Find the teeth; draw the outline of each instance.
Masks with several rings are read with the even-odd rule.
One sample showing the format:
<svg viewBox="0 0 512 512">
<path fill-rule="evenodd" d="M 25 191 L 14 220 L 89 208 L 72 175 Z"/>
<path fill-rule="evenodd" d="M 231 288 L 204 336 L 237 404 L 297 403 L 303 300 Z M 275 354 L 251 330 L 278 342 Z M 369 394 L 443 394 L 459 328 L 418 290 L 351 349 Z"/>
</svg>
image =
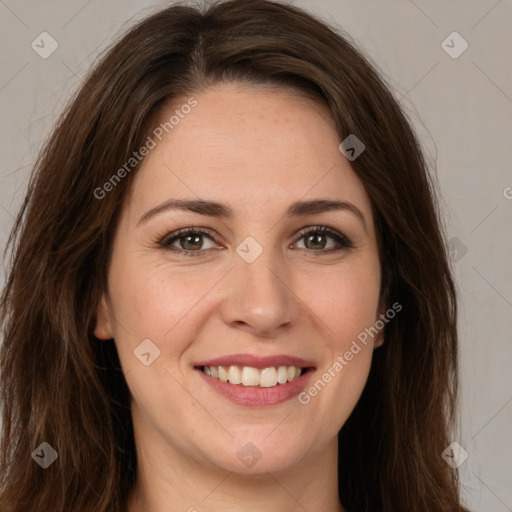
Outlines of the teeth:
<svg viewBox="0 0 512 512">
<path fill-rule="evenodd" d="M 242 381 L 242 373 L 239 367 L 237 366 L 230 366 L 228 374 L 228 379 L 230 383 L 235 384 L 240 384 Z"/>
<path fill-rule="evenodd" d="M 280 384 L 285 384 L 288 380 L 288 368 L 285 366 L 280 366 L 277 371 L 277 382 Z"/>
<path fill-rule="evenodd" d="M 258 369 L 251 367 L 243 367 L 242 374 L 242 382 L 244 386 L 260 386 L 260 372 Z"/>
<path fill-rule="evenodd" d="M 203 372 L 213 378 L 217 378 L 224 382 L 228 382 L 235 385 L 242 384 L 243 386 L 264 387 L 273 387 L 279 384 L 285 384 L 298 378 L 301 374 L 302 369 L 294 366 L 288 366 L 271 367 L 260 370 L 256 368 L 247 366 L 241 367 L 233 365 L 231 366 L 221 366 L 203 367 Z"/>
<path fill-rule="evenodd" d="M 276 368 L 272 367 L 270 368 L 266 368 L 260 371 L 260 387 L 272 387 L 277 385 L 277 373 Z"/>
<path fill-rule="evenodd" d="M 218 367 L 219 375 L 219 379 L 224 382 L 228 382 L 228 372 L 224 366 L 220 366 Z"/>
</svg>

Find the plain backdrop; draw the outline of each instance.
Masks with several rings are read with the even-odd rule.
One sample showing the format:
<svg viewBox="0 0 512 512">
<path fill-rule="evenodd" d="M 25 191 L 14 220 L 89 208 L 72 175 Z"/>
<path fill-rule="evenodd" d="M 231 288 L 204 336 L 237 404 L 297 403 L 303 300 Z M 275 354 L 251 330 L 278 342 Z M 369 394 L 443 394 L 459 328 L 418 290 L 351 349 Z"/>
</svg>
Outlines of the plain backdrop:
<svg viewBox="0 0 512 512">
<path fill-rule="evenodd" d="M 460 301 L 461 399 L 460 427 L 455 439 L 468 453 L 468 458 L 460 467 L 464 496 L 473 511 L 498 512 L 512 511 L 512 445 L 510 438 L 512 419 L 512 264 L 512 175 L 511 171 L 512 83 L 510 52 L 512 45 L 512 2 L 508 0 L 396 0 L 385 2 L 374 0 L 303 0 L 290 3 L 306 8 L 347 33 L 380 70 L 411 119 L 425 149 L 433 173 L 437 175 Z M 0 131 L 1 135 L 0 240 L 3 248 L 15 214 L 21 204 L 31 167 L 39 150 L 69 95 L 76 89 L 101 50 L 136 21 L 170 3 L 153 0 L 45 0 L 0 0 Z M 31 46 L 44 31 L 50 34 L 57 49 L 44 59 Z M 5 262 L 1 278 L 5 280 Z"/>
</svg>

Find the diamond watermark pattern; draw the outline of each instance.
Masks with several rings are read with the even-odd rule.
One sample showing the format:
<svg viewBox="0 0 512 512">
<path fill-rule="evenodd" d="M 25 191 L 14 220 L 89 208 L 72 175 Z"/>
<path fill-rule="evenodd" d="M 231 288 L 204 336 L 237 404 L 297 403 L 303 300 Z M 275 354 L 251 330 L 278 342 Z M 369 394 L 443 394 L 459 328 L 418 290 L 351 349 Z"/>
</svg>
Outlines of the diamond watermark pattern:
<svg viewBox="0 0 512 512">
<path fill-rule="evenodd" d="M 58 42 L 47 32 L 42 32 L 32 41 L 31 46 L 32 48 L 41 58 L 46 59 L 51 56 L 58 47 Z"/>
<path fill-rule="evenodd" d="M 247 237 L 237 246 L 236 251 L 242 259 L 248 263 L 252 263 L 260 256 L 263 251 L 263 247 L 252 237 Z"/>
<path fill-rule="evenodd" d="M 351 134 L 337 147 L 345 156 L 349 161 L 353 161 L 365 151 L 365 145 L 355 134 Z"/>
<path fill-rule="evenodd" d="M 43 442 L 33 451 L 31 455 L 35 462 L 36 462 L 44 469 L 48 468 L 58 457 L 57 451 L 47 442 Z"/>
<path fill-rule="evenodd" d="M 244 465 L 249 468 L 253 467 L 262 457 L 262 454 L 258 448 L 251 442 L 246 442 L 238 452 L 237 456 Z"/>
<path fill-rule="evenodd" d="M 134 355 L 146 366 L 151 365 L 160 355 L 160 349 L 149 339 L 145 339 L 138 345 L 134 351 Z"/>
<path fill-rule="evenodd" d="M 465 462 L 469 455 L 464 449 L 463 447 L 456 442 L 452 442 L 443 452 L 441 455 L 444 460 L 453 468 L 457 468 Z"/>
<path fill-rule="evenodd" d="M 453 59 L 456 59 L 462 55 L 469 45 L 468 43 L 458 32 L 454 31 L 443 40 L 441 44 L 442 49 Z"/>
<path fill-rule="evenodd" d="M 468 247 L 457 237 L 452 237 L 448 243 L 449 253 L 451 258 L 453 262 L 457 263 L 459 261 L 465 256 L 468 251 Z"/>
</svg>

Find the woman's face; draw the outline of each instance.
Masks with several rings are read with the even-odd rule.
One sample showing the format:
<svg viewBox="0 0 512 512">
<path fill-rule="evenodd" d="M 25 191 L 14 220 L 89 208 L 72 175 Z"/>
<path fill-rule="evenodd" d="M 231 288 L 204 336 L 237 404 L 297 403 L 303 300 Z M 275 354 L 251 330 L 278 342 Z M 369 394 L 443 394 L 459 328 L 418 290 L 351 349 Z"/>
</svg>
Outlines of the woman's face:
<svg viewBox="0 0 512 512">
<path fill-rule="evenodd" d="M 108 275 L 108 292 L 99 305 L 95 335 L 101 339 L 114 338 L 131 395 L 136 442 L 173 458 L 243 474 L 285 470 L 332 452 L 338 432 L 356 405 L 367 379 L 376 338 L 368 335 L 365 345 L 357 337 L 379 319 L 380 264 L 369 196 L 338 147 L 340 141 L 328 109 L 289 91 L 222 84 L 195 96 L 196 106 L 184 109 L 188 96 L 161 112 L 159 122 L 166 123 L 178 108 L 180 116 L 161 140 L 152 133 L 155 145 L 144 158 L 126 198 L 114 240 Z M 170 201 L 194 202 L 196 206 L 172 208 Z M 192 227 L 191 232 L 175 236 L 176 231 Z M 328 207 L 327 201 L 339 202 L 339 208 Z M 325 225 L 329 232 L 314 232 Z"/>
</svg>

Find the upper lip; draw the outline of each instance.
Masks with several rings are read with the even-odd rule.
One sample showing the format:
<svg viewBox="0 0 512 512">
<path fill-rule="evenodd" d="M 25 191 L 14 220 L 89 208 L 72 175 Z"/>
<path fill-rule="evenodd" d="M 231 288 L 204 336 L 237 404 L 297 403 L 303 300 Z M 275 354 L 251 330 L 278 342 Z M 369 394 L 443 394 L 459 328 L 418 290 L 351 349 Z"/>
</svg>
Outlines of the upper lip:
<svg viewBox="0 0 512 512">
<path fill-rule="evenodd" d="M 248 354 L 232 354 L 205 361 L 200 362 L 195 365 L 196 367 L 206 366 L 210 367 L 215 366 L 244 366 L 253 367 L 258 369 L 262 369 L 270 367 L 289 366 L 293 366 L 301 368 L 314 367 L 314 364 L 310 361 L 300 358 L 288 355 L 263 356 L 259 356 Z"/>
</svg>

